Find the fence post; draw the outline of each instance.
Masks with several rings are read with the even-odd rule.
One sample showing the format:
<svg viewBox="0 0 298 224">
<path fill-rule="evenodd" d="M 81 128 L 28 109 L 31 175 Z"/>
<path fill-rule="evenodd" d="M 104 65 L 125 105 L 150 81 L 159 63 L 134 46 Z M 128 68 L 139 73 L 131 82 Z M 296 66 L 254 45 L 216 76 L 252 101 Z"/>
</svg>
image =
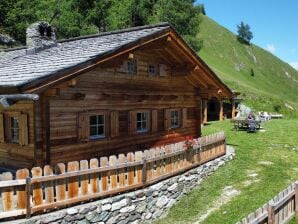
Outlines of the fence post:
<svg viewBox="0 0 298 224">
<path fill-rule="evenodd" d="M 275 224 L 275 205 L 273 201 L 271 201 L 269 202 L 268 211 L 268 224 Z"/>
<path fill-rule="evenodd" d="M 26 218 L 30 218 L 31 216 L 31 204 L 30 200 L 31 196 L 31 179 L 32 178 L 28 177 L 26 179 L 26 185 L 25 189 L 26 193 Z"/>
<path fill-rule="evenodd" d="M 147 165 L 147 162 L 145 156 L 143 158 L 142 174 L 142 179 L 143 187 L 145 185 L 147 177 L 147 167 L 146 169 Z"/>
<path fill-rule="evenodd" d="M 202 143 L 201 138 L 198 139 L 200 140 L 199 147 L 197 155 L 198 164 L 200 165 L 201 163 L 201 155 Z"/>
<path fill-rule="evenodd" d="M 226 137 L 224 137 L 224 152 L 226 155 L 227 151 L 227 146 L 226 141 Z"/>
<path fill-rule="evenodd" d="M 297 215 L 298 213 L 298 181 L 296 181 L 295 184 L 295 211 Z"/>
</svg>

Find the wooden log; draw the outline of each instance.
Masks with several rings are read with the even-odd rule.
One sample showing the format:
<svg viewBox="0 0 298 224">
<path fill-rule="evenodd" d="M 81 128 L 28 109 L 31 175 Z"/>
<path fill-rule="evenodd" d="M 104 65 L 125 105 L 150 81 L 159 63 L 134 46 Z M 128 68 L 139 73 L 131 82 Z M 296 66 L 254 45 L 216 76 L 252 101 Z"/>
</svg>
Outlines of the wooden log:
<svg viewBox="0 0 298 224">
<path fill-rule="evenodd" d="M 13 191 L 14 191 L 13 187 L 5 187 L 1 192 L 1 197 L 3 209 L 5 211 L 10 211 L 14 208 L 13 201 Z M 9 181 L 13 179 L 13 176 L 11 172 L 3 172 L 1 176 L 1 181 Z"/>
<path fill-rule="evenodd" d="M 142 171 L 142 165 L 138 165 L 140 166 L 136 166 L 136 177 L 137 177 L 136 179 L 137 183 L 141 183 L 143 182 Z M 135 153 L 135 161 L 142 161 L 143 159 L 143 153 L 142 151 L 138 151 L 136 152 Z"/>
<path fill-rule="evenodd" d="M 125 170 L 126 169 L 122 168 L 118 170 L 119 182 L 119 186 L 120 188 L 126 186 Z M 126 159 L 125 155 L 123 154 L 119 154 L 118 160 L 118 164 L 122 164 L 127 162 Z"/>
<path fill-rule="evenodd" d="M 103 191 L 107 191 L 108 189 L 108 179 L 107 172 L 102 172 L 101 175 L 101 190 Z M 100 165 L 101 167 L 105 167 L 109 166 L 108 159 L 107 157 L 101 157 L 100 160 Z"/>
<path fill-rule="evenodd" d="M 65 179 L 60 179 L 56 181 L 56 201 L 62 201 L 66 199 L 66 183 Z M 55 174 L 57 175 L 66 173 L 65 172 L 65 165 L 64 163 L 60 163 L 55 166 Z"/>
<path fill-rule="evenodd" d="M 135 167 L 128 167 L 128 175 L 127 173 L 128 179 L 128 186 L 134 185 L 135 181 Z M 130 162 L 134 162 L 134 153 L 131 152 L 127 154 L 127 161 Z"/>
<path fill-rule="evenodd" d="M 111 189 L 116 189 L 117 187 L 117 170 L 113 170 L 109 172 L 110 179 L 110 183 Z M 114 155 L 113 155 L 109 157 L 109 165 L 112 166 L 116 166 L 118 163 L 117 157 Z"/>
<path fill-rule="evenodd" d="M 43 197 L 42 184 L 40 183 L 36 183 L 32 185 L 33 193 L 33 205 L 35 206 L 43 204 Z M 32 175 L 32 178 L 38 177 L 42 177 L 42 169 L 39 167 L 33 167 L 31 171 Z"/>
<path fill-rule="evenodd" d="M 74 176 L 76 177 L 70 177 L 68 181 L 68 198 L 73 198 L 78 197 L 78 191 L 79 181 L 78 176 Z M 79 163 L 78 161 L 74 161 L 72 162 L 68 162 L 67 165 L 67 172 L 79 171 Z"/>
<path fill-rule="evenodd" d="M 85 175 L 81 176 L 81 195 L 88 195 L 89 181 L 89 175 Z M 80 170 L 88 170 L 89 168 L 88 161 L 86 160 L 81 160 L 80 163 Z"/>
<path fill-rule="evenodd" d="M 26 197 L 26 186 L 19 186 L 16 188 L 17 196 L 17 208 L 20 209 L 25 209 L 27 204 Z M 17 170 L 16 175 L 16 179 L 27 179 L 25 178 L 29 177 L 29 170 L 27 169 L 19 169 L 21 170 Z"/>
<path fill-rule="evenodd" d="M 48 181 L 44 183 L 45 189 L 45 201 L 46 203 L 50 203 L 54 202 L 54 186 L 53 181 Z M 44 176 L 49 176 L 53 175 L 53 170 L 51 166 L 47 165 L 44 168 Z"/>
<path fill-rule="evenodd" d="M 90 181 L 91 191 L 92 193 L 96 193 L 99 192 L 100 187 L 99 186 L 99 176 L 96 172 L 95 174 L 91 174 L 90 177 Z M 90 160 L 90 168 L 93 169 L 97 168 L 99 167 L 99 163 L 98 159 L 94 158 Z"/>
</svg>

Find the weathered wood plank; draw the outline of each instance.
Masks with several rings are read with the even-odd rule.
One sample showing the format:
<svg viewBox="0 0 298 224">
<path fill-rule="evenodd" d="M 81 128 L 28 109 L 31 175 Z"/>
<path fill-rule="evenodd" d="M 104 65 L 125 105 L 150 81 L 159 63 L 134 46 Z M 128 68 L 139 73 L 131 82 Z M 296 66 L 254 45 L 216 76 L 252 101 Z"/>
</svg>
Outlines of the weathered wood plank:
<svg viewBox="0 0 298 224">
<path fill-rule="evenodd" d="M 137 183 L 142 183 L 143 178 L 142 175 L 142 165 L 138 166 L 135 167 L 136 171 L 136 179 Z M 142 151 L 139 151 L 135 152 L 135 160 L 136 162 L 144 160 L 143 159 L 143 153 Z M 153 171 L 154 173 L 154 170 Z"/>
<path fill-rule="evenodd" d="M 101 172 L 101 190 L 103 191 L 107 191 L 109 189 L 108 186 L 108 176 L 107 172 Z M 107 157 L 101 157 L 100 160 L 100 165 L 101 167 L 105 167 L 109 166 L 109 162 Z"/>
<path fill-rule="evenodd" d="M 48 181 L 44 183 L 45 190 L 44 188 L 45 194 L 45 201 L 46 203 L 50 203 L 54 202 L 54 186 L 53 181 Z M 53 170 L 51 166 L 47 165 L 44 168 L 44 176 L 49 176 L 53 175 Z"/>
<path fill-rule="evenodd" d="M 88 195 L 89 191 L 88 189 L 89 187 L 89 175 L 85 175 L 81 176 L 81 195 Z M 88 170 L 89 168 L 88 161 L 86 160 L 81 160 L 80 163 L 80 170 Z"/>
<path fill-rule="evenodd" d="M 60 180 L 56 180 L 56 201 L 62 201 L 66 199 L 66 183 L 65 179 L 58 179 Z M 57 175 L 64 174 L 65 172 L 65 165 L 64 163 L 60 163 L 55 166 L 55 174 Z"/>
<path fill-rule="evenodd" d="M 33 205 L 35 206 L 43 204 L 43 197 L 42 184 L 40 183 L 36 183 L 32 185 L 33 191 Z M 33 167 L 31 171 L 33 179 L 35 177 L 42 177 L 42 169 L 39 167 Z"/>
<path fill-rule="evenodd" d="M 111 189 L 116 189 L 117 187 L 117 171 L 119 170 L 113 170 L 109 172 L 110 179 L 110 183 Z M 116 156 L 114 155 L 113 155 L 109 157 L 109 164 L 110 166 L 114 166 L 118 164 L 118 161 Z"/>
<path fill-rule="evenodd" d="M 26 196 L 25 185 L 23 186 L 19 186 L 16 188 L 17 196 L 17 208 L 20 209 L 25 209 L 26 207 Z M 22 170 L 17 170 L 16 175 L 16 179 L 23 179 L 23 180 L 29 177 L 29 170 L 27 169 L 20 169 Z"/>
<path fill-rule="evenodd" d="M 100 188 L 99 187 L 99 175 L 95 173 L 96 174 L 91 174 L 90 177 L 91 192 L 94 193 L 98 192 Z M 99 162 L 97 158 L 94 158 L 90 160 L 90 167 L 91 169 L 95 169 L 99 167 Z"/>
<path fill-rule="evenodd" d="M 78 192 L 79 180 L 78 176 L 74 177 L 70 177 L 68 181 L 68 198 L 73 198 L 78 197 Z M 67 172 L 78 171 L 79 169 L 79 163 L 78 161 L 74 161 L 72 162 L 68 162 L 67 165 Z"/>
<path fill-rule="evenodd" d="M 134 184 L 135 182 L 135 168 L 133 167 L 128 167 L 128 186 L 130 186 Z M 129 162 L 133 162 L 135 161 L 134 154 L 135 153 L 131 153 L 131 152 L 127 154 L 127 161 Z"/>
<path fill-rule="evenodd" d="M 125 169 L 123 168 L 119 169 L 118 170 L 119 182 L 119 186 L 120 188 L 126 186 L 126 182 L 127 182 L 125 177 L 126 173 L 125 175 Z M 123 164 L 127 162 L 126 156 L 123 154 L 119 154 L 118 159 L 118 164 Z"/>
<path fill-rule="evenodd" d="M 13 187 L 7 187 L 1 190 L 1 195 L 3 210 L 6 211 L 10 211 L 14 208 L 13 197 L 14 193 L 12 192 L 14 191 Z M 1 181 L 9 181 L 13 179 L 13 177 L 12 173 L 8 172 L 3 172 L 1 176 Z"/>
</svg>

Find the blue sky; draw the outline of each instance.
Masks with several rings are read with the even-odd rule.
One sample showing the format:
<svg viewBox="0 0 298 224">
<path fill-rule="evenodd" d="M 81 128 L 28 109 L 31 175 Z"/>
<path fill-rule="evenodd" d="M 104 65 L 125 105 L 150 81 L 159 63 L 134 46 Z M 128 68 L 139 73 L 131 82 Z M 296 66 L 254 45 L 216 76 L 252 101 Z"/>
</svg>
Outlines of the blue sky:
<svg viewBox="0 0 298 224">
<path fill-rule="evenodd" d="M 230 30 L 235 33 L 237 32 L 236 26 L 242 21 L 250 25 L 252 31 L 254 36 L 252 42 L 257 45 L 269 51 L 286 62 L 290 64 L 298 70 L 298 0 L 285 0 L 281 1 L 275 0 L 246 0 L 248 1 L 240 0 L 198 0 L 197 3 L 201 3 L 205 5 L 206 12 L 208 16 Z"/>
</svg>

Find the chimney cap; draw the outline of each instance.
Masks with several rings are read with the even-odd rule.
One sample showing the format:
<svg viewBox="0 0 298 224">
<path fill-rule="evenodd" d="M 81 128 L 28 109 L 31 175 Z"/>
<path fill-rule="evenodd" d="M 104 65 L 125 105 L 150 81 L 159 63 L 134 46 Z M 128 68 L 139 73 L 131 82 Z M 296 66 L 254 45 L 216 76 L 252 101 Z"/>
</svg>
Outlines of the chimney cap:
<svg viewBox="0 0 298 224">
<path fill-rule="evenodd" d="M 57 45 L 55 30 L 48 22 L 44 21 L 39 21 L 32 24 L 27 28 L 26 33 L 26 44 L 28 47 L 28 52 L 37 52 L 41 50 L 49 48 Z"/>
</svg>

